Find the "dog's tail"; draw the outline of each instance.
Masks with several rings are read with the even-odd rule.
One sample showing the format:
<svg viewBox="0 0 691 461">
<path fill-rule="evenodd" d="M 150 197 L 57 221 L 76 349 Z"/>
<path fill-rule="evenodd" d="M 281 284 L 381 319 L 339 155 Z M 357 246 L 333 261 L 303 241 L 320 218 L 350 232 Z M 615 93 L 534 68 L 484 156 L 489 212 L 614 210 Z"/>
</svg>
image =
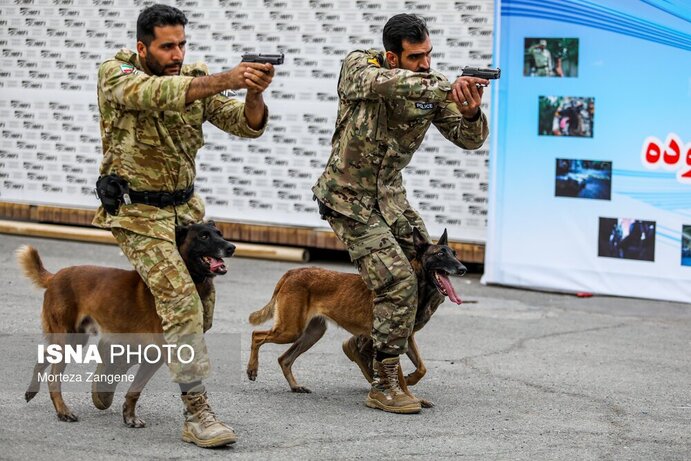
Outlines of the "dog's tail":
<svg viewBox="0 0 691 461">
<path fill-rule="evenodd" d="M 290 276 L 290 274 L 294 271 L 290 270 L 285 273 L 276 285 L 270 301 L 261 309 L 250 314 L 249 321 L 252 325 L 258 325 L 266 321 L 274 315 L 276 300 L 279 292 L 286 281 Z"/>
<path fill-rule="evenodd" d="M 249 318 L 249 322 L 253 325 L 258 325 L 264 322 L 273 316 L 275 305 L 275 299 L 273 296 L 272 299 L 261 309 L 250 314 Z"/>
<path fill-rule="evenodd" d="M 36 249 L 28 245 L 24 245 L 17 250 L 16 253 L 17 260 L 25 276 L 31 280 L 35 285 L 41 288 L 47 288 L 48 284 L 53 277 L 53 274 L 47 271 L 44 266 Z"/>
</svg>

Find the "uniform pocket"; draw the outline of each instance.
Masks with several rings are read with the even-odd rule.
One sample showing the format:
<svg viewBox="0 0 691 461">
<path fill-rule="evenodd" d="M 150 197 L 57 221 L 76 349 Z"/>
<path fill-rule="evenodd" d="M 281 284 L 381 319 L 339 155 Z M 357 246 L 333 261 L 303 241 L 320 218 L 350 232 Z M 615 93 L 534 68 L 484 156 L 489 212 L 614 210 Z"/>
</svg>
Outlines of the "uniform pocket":
<svg viewBox="0 0 691 461">
<path fill-rule="evenodd" d="M 182 141 L 188 149 L 188 152 L 195 152 L 202 147 L 204 143 L 202 125 L 204 121 L 204 117 L 202 103 L 199 101 L 189 105 L 182 114 L 182 120 L 183 124 L 181 128 L 183 135 Z"/>
<path fill-rule="evenodd" d="M 149 264 L 146 264 L 145 273 L 142 274 L 154 297 L 166 301 L 182 298 L 191 295 L 196 289 L 179 255 L 174 255 L 158 246 L 154 246 L 141 257 L 148 259 Z"/>
<path fill-rule="evenodd" d="M 150 114 L 142 113 L 137 118 L 137 125 L 135 128 L 135 135 L 138 142 L 152 146 L 160 146 L 161 144 L 160 135 L 157 128 L 155 120 Z"/>
<path fill-rule="evenodd" d="M 391 285 L 406 279 L 409 279 L 413 273 L 410 264 L 401 250 L 394 246 L 392 246 L 381 250 L 372 252 L 356 260 L 355 263 L 361 276 L 370 290 L 377 292 Z"/>
</svg>

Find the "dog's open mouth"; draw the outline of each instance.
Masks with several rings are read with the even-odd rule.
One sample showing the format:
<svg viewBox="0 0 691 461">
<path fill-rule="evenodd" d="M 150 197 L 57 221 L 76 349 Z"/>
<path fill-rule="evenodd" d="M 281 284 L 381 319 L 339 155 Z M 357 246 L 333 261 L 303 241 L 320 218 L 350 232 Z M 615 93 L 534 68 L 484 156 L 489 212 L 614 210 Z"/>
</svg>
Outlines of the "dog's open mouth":
<svg viewBox="0 0 691 461">
<path fill-rule="evenodd" d="M 222 275 L 227 273 L 227 269 L 223 260 L 224 259 L 219 259 L 209 256 L 205 256 L 201 259 L 208 267 L 208 268 L 211 273 L 218 274 Z"/>
<path fill-rule="evenodd" d="M 455 291 L 448 277 L 448 273 L 441 271 L 434 271 L 434 281 L 437 288 L 439 292 L 445 296 L 448 296 L 451 301 L 457 304 L 461 304 L 462 302 L 460 298 Z"/>
</svg>

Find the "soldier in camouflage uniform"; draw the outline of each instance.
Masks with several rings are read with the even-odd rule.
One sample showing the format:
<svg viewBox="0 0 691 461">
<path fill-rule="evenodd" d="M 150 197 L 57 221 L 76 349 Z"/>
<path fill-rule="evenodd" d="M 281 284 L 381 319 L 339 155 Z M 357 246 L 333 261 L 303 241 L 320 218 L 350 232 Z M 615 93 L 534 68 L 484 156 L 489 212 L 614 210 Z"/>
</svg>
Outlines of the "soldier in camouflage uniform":
<svg viewBox="0 0 691 461">
<path fill-rule="evenodd" d="M 115 174 L 127 182 L 131 192 L 174 193 L 179 199 L 175 203 L 122 203 L 114 215 L 99 207 L 93 225 L 111 229 L 123 252 L 134 266 L 152 292 L 167 342 L 175 345 L 188 344 L 194 348 L 194 359 L 188 364 L 176 361 L 169 364 L 173 380 L 180 385 L 185 411 L 183 440 L 205 447 L 220 446 L 235 442 L 236 436 L 231 427 L 218 420 L 209 407 L 202 381 L 208 375 L 210 366 L 203 334 L 211 326 L 215 297 L 214 292 L 202 300 L 177 250 L 175 239 L 175 226 L 198 222 L 204 218 L 204 204 L 198 195 L 191 195 L 195 178 L 195 157 L 203 142 L 202 124 L 207 120 L 226 132 L 243 137 L 255 138 L 263 133 L 269 115 L 261 94 L 271 82 L 274 72 L 271 64 L 243 63 L 228 71 L 210 75 L 205 64 L 184 65 L 186 17 L 179 9 L 163 5 L 154 5 L 141 12 L 137 22 L 137 51 L 122 50 L 101 65 L 98 72 L 98 99 L 104 157 L 100 169 L 101 175 Z M 224 89 L 248 89 L 244 103 L 220 94 Z"/>
<path fill-rule="evenodd" d="M 547 48 L 547 42 L 545 39 L 541 39 L 537 43 L 530 46 L 527 51 L 528 55 L 534 64 L 536 76 L 557 76 L 561 77 L 561 67 L 560 63 L 555 67 L 551 53 Z"/>
<path fill-rule="evenodd" d="M 443 75 L 430 69 L 431 42 L 424 20 L 414 15 L 400 14 L 391 18 L 384 27 L 383 38 L 386 51 L 360 50 L 349 53 L 343 62 L 338 85 L 339 107 L 331 155 L 324 172 L 312 189 L 319 204 L 320 212 L 346 247 L 367 286 L 375 293 L 372 337 L 375 354 L 373 359 L 360 351 L 364 350 L 362 338 L 352 338 L 343 344 L 344 352 L 363 369 L 373 368 L 374 381 L 366 402 L 367 406 L 397 413 L 420 412 L 420 400 L 401 391 L 399 355 L 406 352 L 408 338 L 412 331 L 417 305 L 417 280 L 409 261 L 414 255 L 413 228 L 417 227 L 429 239 L 423 220 L 407 201 L 401 172 L 420 145 L 431 123 L 448 139 L 464 149 L 479 149 L 488 135 L 487 119 L 480 109 L 483 90 L 476 85 L 488 85 L 488 80 L 460 76 L 453 84 Z"/>
</svg>

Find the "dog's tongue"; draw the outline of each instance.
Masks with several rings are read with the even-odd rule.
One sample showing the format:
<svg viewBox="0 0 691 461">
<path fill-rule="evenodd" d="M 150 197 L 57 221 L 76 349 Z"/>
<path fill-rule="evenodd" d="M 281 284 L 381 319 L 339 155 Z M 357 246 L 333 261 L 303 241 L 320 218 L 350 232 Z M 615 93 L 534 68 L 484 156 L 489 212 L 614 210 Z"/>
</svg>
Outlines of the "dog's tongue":
<svg viewBox="0 0 691 461">
<path fill-rule="evenodd" d="M 445 290 L 450 300 L 455 303 L 460 305 L 462 302 L 456 293 L 454 288 L 449 279 L 446 275 L 440 274 L 438 278 Z"/>
<path fill-rule="evenodd" d="M 225 265 L 223 260 L 221 259 L 216 259 L 212 257 L 209 257 L 209 261 L 210 269 L 211 272 L 225 271 Z"/>
</svg>

